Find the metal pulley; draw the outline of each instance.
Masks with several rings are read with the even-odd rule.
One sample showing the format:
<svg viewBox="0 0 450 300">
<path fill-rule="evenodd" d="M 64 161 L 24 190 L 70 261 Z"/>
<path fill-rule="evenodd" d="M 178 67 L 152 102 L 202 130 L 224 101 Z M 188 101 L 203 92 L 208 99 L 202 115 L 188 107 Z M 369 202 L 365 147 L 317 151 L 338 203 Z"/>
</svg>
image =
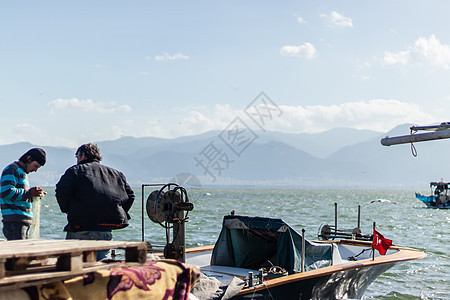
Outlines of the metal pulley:
<svg viewBox="0 0 450 300">
<path fill-rule="evenodd" d="M 162 200 L 158 197 L 159 191 L 155 190 L 148 196 L 146 204 L 146 209 L 148 217 L 154 222 L 157 223 L 161 223 L 165 221 L 165 217 L 163 211 L 162 205 L 160 200 Z"/>
<path fill-rule="evenodd" d="M 324 224 L 320 226 L 319 231 L 318 238 L 322 240 L 328 240 L 330 237 L 332 233 L 331 227 L 327 224 Z"/>
</svg>

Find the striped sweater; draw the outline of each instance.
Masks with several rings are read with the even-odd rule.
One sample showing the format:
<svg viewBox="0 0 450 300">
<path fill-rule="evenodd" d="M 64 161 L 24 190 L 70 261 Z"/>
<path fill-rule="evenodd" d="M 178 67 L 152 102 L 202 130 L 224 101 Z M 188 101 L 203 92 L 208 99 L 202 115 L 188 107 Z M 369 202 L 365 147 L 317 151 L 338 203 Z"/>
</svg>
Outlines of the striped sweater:
<svg viewBox="0 0 450 300">
<path fill-rule="evenodd" d="M 27 175 L 17 161 L 9 165 L 3 170 L 0 181 L 0 207 L 3 218 L 2 222 L 18 222 L 27 224 L 31 224 L 33 215 L 32 216 L 31 203 L 29 189 L 29 183 Z"/>
</svg>

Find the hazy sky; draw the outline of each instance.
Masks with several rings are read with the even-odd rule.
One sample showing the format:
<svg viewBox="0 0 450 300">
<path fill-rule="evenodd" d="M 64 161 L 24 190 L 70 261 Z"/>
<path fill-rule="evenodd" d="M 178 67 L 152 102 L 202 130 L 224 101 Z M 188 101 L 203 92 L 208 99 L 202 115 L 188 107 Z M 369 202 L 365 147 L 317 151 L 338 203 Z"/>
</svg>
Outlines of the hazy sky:
<svg viewBox="0 0 450 300">
<path fill-rule="evenodd" d="M 263 91 L 283 113 L 266 129 L 288 132 L 316 132 L 338 127 L 369 129 L 385 132 L 402 123 L 426 125 L 449 121 L 450 103 L 450 1 L 415 0 L 377 1 L 172 1 L 11 1 L 1 0 L 0 5 L 0 79 L 1 127 L 0 144 L 28 141 L 38 145 L 77 146 L 82 143 L 109 140 L 125 136 L 174 137 L 224 129 L 250 103 Z"/>
</svg>

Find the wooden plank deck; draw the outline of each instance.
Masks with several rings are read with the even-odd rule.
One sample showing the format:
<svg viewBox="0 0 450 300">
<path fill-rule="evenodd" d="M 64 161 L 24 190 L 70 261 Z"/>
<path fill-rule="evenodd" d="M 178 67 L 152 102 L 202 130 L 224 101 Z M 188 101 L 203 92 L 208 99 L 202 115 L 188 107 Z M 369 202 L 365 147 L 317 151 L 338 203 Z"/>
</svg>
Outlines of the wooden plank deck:
<svg viewBox="0 0 450 300">
<path fill-rule="evenodd" d="M 142 264 L 146 262 L 147 256 L 147 246 L 145 242 L 102 241 L 92 240 L 49 240 L 38 239 L 34 240 L 28 240 L 8 241 L 0 242 L 0 290 L 4 287 L 16 286 L 14 287 L 36 284 L 36 282 L 47 282 L 65 279 L 101 269 L 108 269 L 120 266 Z M 125 262 L 97 263 L 96 258 L 97 251 L 110 249 L 123 249 L 125 252 Z M 47 262 L 52 260 L 52 264 Z"/>
</svg>

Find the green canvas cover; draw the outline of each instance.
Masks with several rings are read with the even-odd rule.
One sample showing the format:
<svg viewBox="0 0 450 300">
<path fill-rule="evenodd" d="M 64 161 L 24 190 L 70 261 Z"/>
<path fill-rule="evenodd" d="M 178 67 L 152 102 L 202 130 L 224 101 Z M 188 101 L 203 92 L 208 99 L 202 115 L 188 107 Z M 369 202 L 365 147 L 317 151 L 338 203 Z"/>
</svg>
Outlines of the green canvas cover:
<svg viewBox="0 0 450 300">
<path fill-rule="evenodd" d="M 301 272 L 302 242 L 302 236 L 280 219 L 276 219 L 259 217 L 235 216 L 225 216 L 221 232 L 213 250 L 211 261 L 211 265 L 216 265 L 255 269 L 270 266 L 269 260 L 274 265 L 284 268 L 289 274 Z M 305 271 L 319 268 L 331 265 L 332 253 L 332 245 L 328 244 L 318 244 L 305 240 Z"/>
</svg>

